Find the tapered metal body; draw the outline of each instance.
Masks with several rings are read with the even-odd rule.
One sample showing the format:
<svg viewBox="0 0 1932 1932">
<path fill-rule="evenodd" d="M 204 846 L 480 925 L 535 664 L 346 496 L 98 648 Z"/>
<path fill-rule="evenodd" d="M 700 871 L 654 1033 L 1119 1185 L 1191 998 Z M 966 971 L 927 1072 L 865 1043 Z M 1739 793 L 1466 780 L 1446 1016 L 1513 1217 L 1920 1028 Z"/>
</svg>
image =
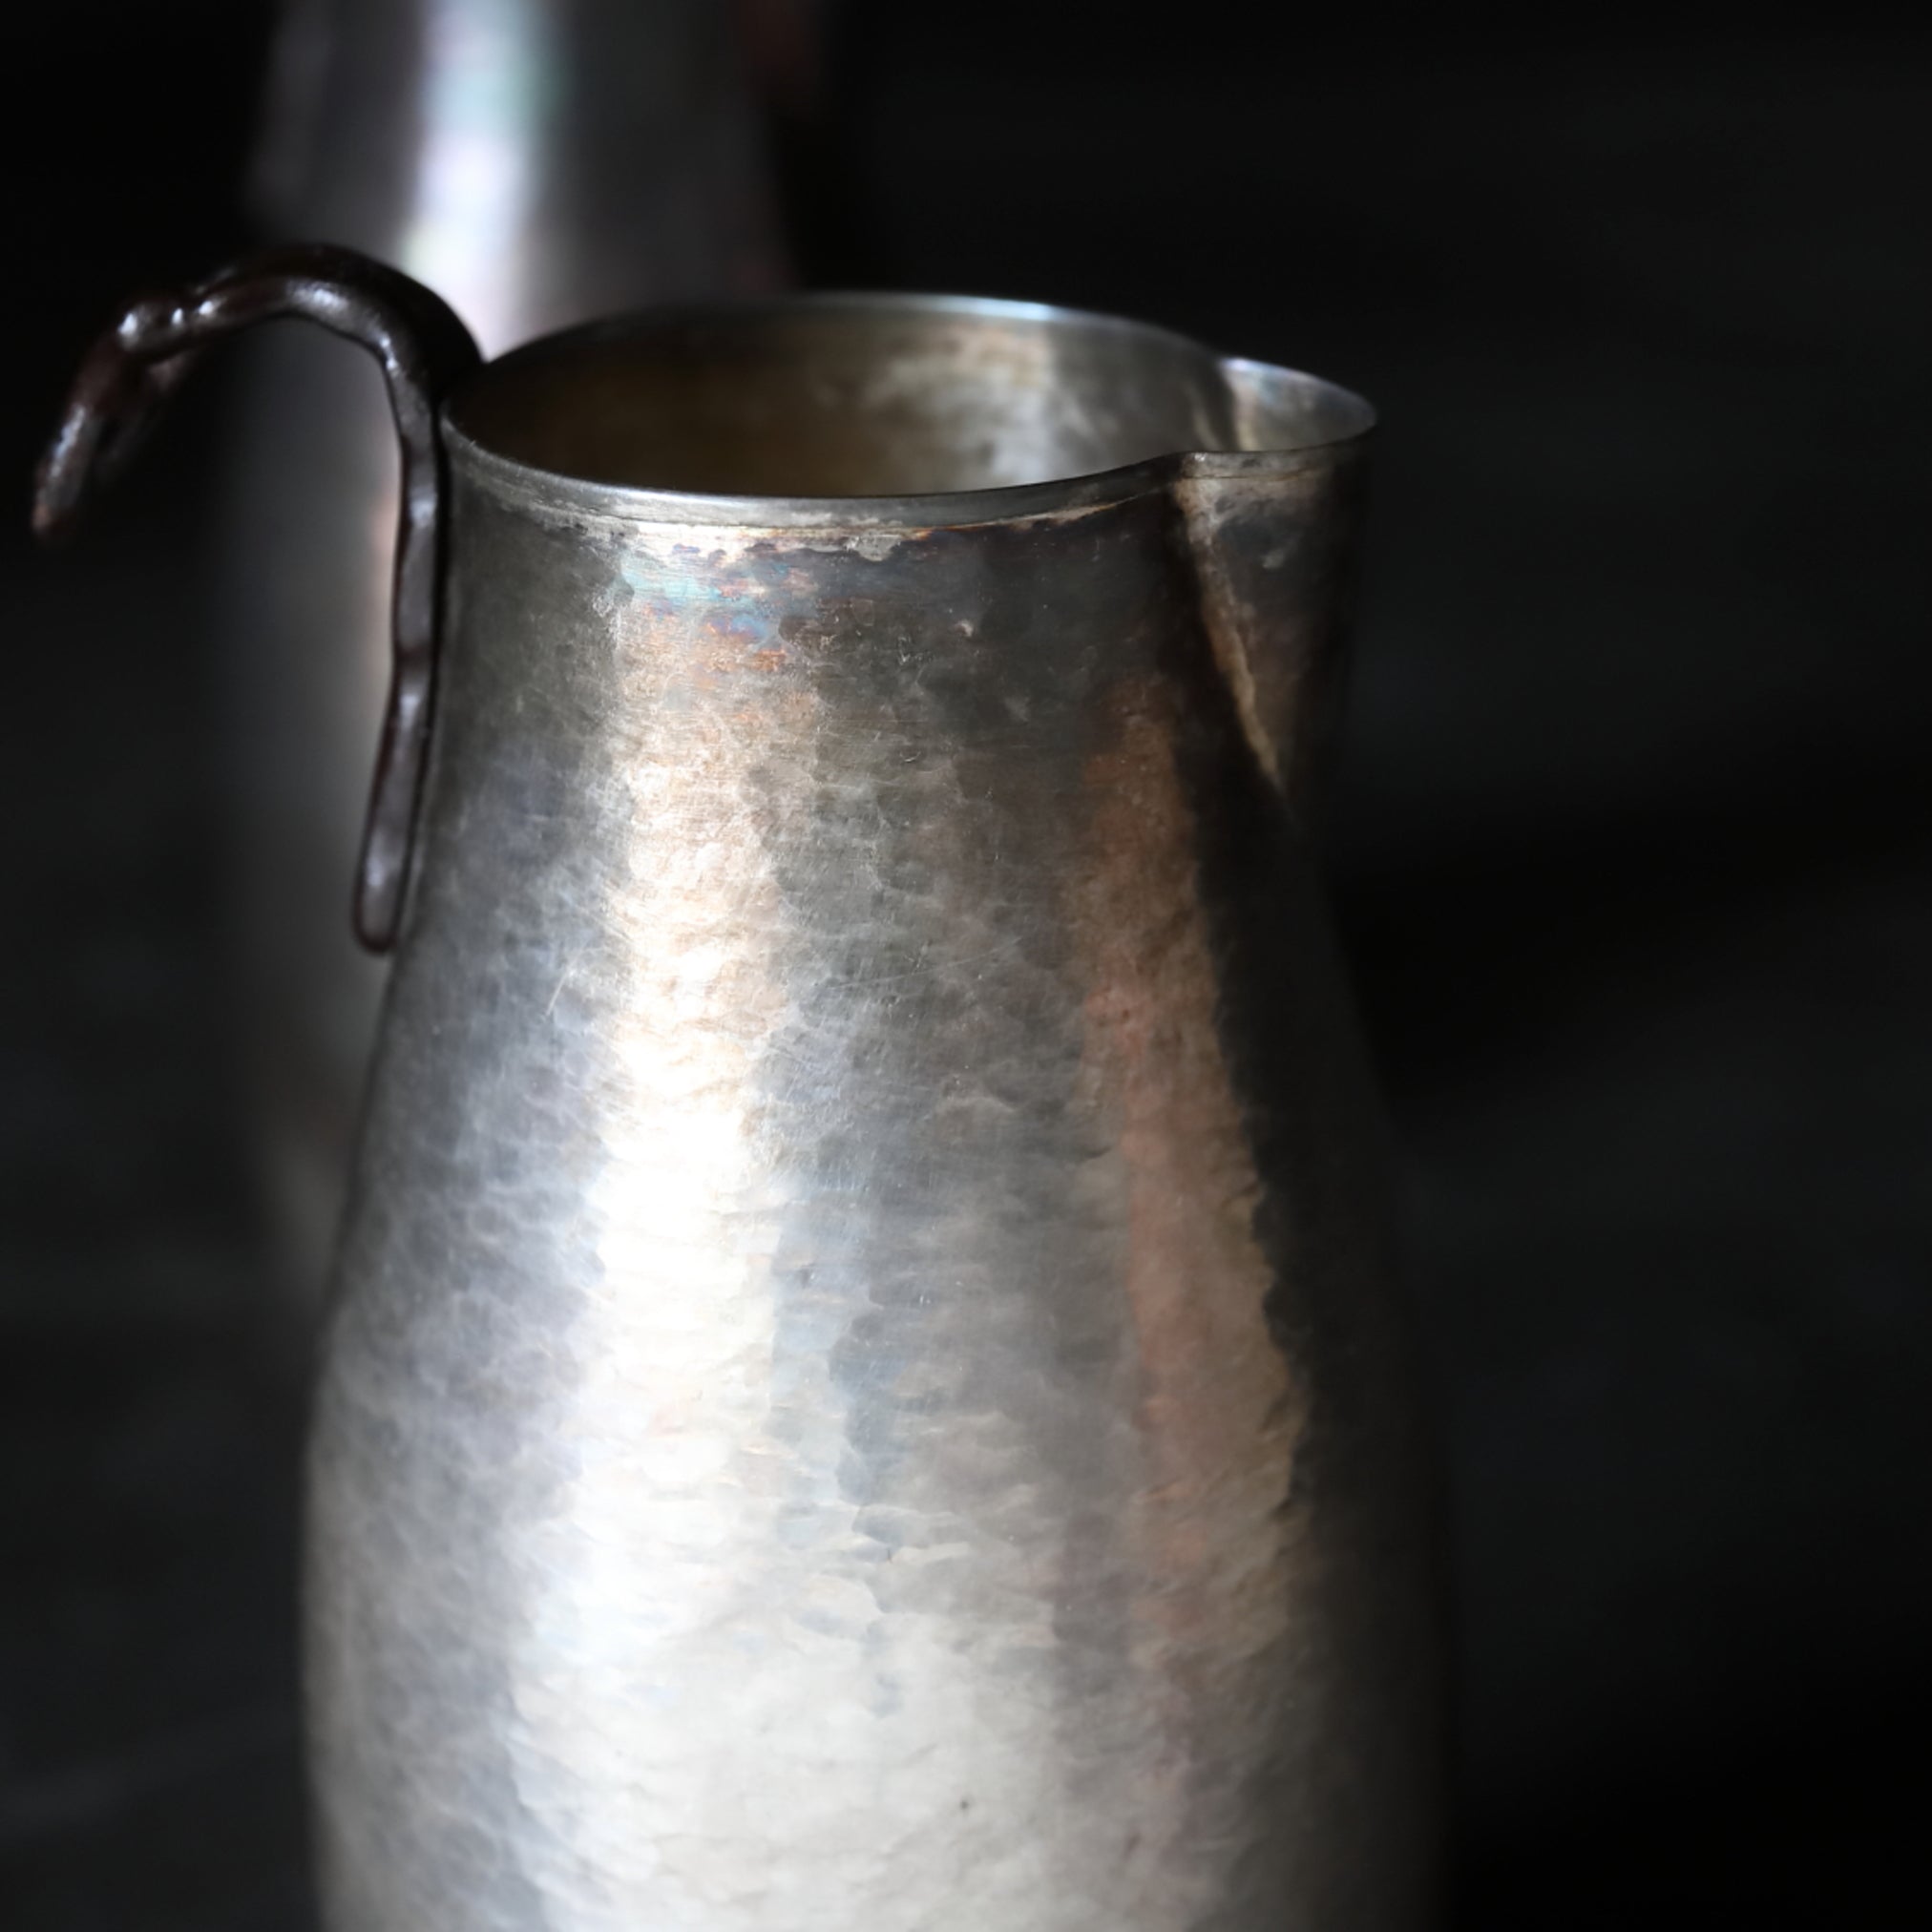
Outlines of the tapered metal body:
<svg viewBox="0 0 1932 1932">
<path fill-rule="evenodd" d="M 407 457 L 395 685 L 360 900 L 365 935 L 397 945 L 326 1337 L 312 1451 L 306 1606 L 309 1719 L 330 1932 L 1412 1932 L 1431 1915 L 1439 1820 L 1437 1651 L 1423 1461 L 1388 1263 L 1374 1118 L 1299 819 L 1340 641 L 1368 410 L 1342 391 L 1127 324 L 1003 304 L 841 297 L 645 320 L 552 339 L 479 370 L 454 319 L 403 279 L 312 250 L 132 311 L 88 363 L 41 491 L 49 525 L 202 341 L 266 313 L 304 313 L 373 346 L 388 373 Z M 438 544 L 442 593 L 432 725 L 419 699 Z"/>
</svg>

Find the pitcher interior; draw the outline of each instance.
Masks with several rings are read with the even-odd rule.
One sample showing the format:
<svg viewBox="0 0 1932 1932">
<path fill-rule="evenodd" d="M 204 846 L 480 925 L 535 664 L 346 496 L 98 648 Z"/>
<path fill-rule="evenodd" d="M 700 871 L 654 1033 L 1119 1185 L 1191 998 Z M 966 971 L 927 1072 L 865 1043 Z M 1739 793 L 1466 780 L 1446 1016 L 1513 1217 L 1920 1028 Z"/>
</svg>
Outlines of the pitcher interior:
<svg viewBox="0 0 1932 1932">
<path fill-rule="evenodd" d="M 1225 360 L 1181 336 L 1133 323 L 1017 304 L 919 297 L 811 297 L 757 306 L 603 325 L 543 341 L 486 368 L 453 400 L 450 416 L 459 431 L 493 453 L 556 475 L 640 489 L 777 497 L 899 497 L 1041 483 L 1102 472 L 1178 452 L 1294 449 L 1353 435 L 1367 427 L 1367 408 L 1346 392 L 1292 371 Z"/>
</svg>

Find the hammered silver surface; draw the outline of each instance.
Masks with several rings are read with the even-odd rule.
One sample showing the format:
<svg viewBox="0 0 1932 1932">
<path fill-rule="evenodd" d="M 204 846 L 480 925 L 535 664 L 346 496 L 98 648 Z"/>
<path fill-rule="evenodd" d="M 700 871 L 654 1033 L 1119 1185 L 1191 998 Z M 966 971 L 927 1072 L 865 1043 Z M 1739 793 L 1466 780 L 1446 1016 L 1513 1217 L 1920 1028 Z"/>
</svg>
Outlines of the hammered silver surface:
<svg viewBox="0 0 1932 1932">
<path fill-rule="evenodd" d="M 1240 703 L 1228 653 L 1305 640 L 1324 490 L 1286 475 L 1265 551 L 1205 573 L 1203 534 L 1257 528 L 1251 473 L 1223 522 L 1158 465 L 1056 512 L 897 528 L 678 522 L 468 454 L 460 439 L 443 682 L 411 908 L 392 981 L 329 1333 L 312 1463 L 308 1692 L 332 1932 L 1258 1932 L 1264 1927 L 1412 1928 L 1427 1918 L 1437 1839 L 1433 1625 L 1401 1330 L 1389 1302 L 1373 1123 L 1306 853 L 1259 722 L 1292 708 Z"/>
</svg>

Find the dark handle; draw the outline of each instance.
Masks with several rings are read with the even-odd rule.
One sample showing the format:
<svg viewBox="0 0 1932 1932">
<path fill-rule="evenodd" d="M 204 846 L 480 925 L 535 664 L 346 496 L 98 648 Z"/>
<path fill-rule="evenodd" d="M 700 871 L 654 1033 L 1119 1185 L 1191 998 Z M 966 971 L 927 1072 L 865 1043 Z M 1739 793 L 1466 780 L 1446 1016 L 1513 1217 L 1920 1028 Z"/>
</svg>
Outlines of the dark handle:
<svg viewBox="0 0 1932 1932">
<path fill-rule="evenodd" d="M 253 254 L 187 290 L 141 298 L 94 344 L 75 377 L 62 421 L 37 474 L 32 521 L 37 535 L 51 538 L 69 529 L 94 487 L 122 467 L 165 399 L 212 342 L 251 324 L 287 317 L 307 319 L 366 347 L 383 367 L 402 454 L 402 487 L 392 609 L 392 676 L 357 878 L 354 919 L 357 935 L 372 952 L 387 952 L 395 941 L 408 874 L 412 830 L 427 748 L 437 644 L 445 471 L 437 416 L 444 397 L 481 358 L 466 327 L 442 300 L 410 278 L 350 250 L 304 245 Z"/>
</svg>

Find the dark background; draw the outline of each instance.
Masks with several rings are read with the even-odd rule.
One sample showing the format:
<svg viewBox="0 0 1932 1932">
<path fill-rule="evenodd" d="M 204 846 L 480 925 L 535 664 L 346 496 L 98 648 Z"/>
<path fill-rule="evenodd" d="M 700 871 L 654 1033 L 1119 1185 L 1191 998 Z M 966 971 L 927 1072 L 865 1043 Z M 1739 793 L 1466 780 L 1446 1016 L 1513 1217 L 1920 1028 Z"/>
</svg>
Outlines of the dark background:
<svg viewBox="0 0 1932 1932">
<path fill-rule="evenodd" d="M 1932 1688 L 1932 45 L 1826 9 L 1830 29 L 1673 8 L 1511 37 L 1210 0 L 1144 13 L 993 0 L 919 8 L 855 0 L 829 69 L 829 138 L 789 158 L 805 278 L 1022 295 L 1130 311 L 1364 388 L 1385 415 L 1354 710 L 1327 830 L 1336 899 L 1403 1151 L 1415 1291 L 1434 1366 L 1455 1502 L 1460 1706 L 1459 1917 L 1468 1927 L 1632 1926 L 1674 1920 L 1920 1926 Z M 136 283 L 200 271 L 245 237 L 239 195 L 269 21 L 250 0 L 74 1 L 10 11 L 0 32 L 7 280 L 0 440 L 6 691 L 0 728 L 0 1923 L 18 1932 L 302 1927 L 305 1919 L 290 1614 L 300 1389 L 259 1321 L 262 1261 L 234 1088 L 220 920 L 216 663 L 200 626 L 216 407 L 187 406 L 75 551 L 42 558 L 24 537 L 25 477 L 78 347 Z"/>
</svg>

